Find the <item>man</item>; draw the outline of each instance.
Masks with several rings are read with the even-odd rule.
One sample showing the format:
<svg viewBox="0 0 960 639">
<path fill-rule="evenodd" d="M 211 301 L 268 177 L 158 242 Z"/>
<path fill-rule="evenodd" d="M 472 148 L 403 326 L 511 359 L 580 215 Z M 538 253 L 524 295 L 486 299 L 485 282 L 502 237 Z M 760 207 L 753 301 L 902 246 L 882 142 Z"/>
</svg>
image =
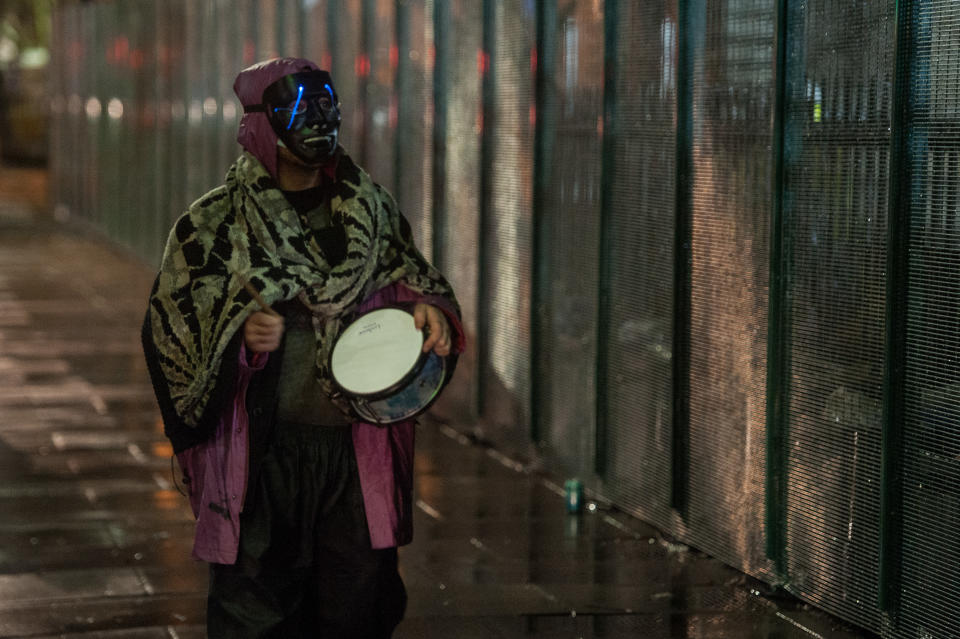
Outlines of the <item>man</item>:
<svg viewBox="0 0 960 639">
<path fill-rule="evenodd" d="M 330 75 L 305 59 L 282 58 L 256 64 L 240 72 L 233 87 L 244 108 L 238 139 L 245 151 L 228 171 L 224 184 L 197 200 L 173 227 L 151 297 L 143 332 L 144 349 L 166 429 L 183 471 L 197 523 L 194 556 L 211 564 L 207 618 L 209 637 L 301 637 L 388 638 L 403 615 L 407 596 L 397 570 L 396 547 L 411 541 L 413 422 L 380 427 L 356 421 L 330 379 L 329 360 L 333 341 L 352 315 L 378 306 L 405 305 L 413 310 L 416 327 L 429 330 L 423 348 L 451 358 L 464 348 L 458 306 L 449 284 L 414 248 L 409 227 L 390 195 L 358 168 L 338 144 L 340 106 Z"/>
</svg>

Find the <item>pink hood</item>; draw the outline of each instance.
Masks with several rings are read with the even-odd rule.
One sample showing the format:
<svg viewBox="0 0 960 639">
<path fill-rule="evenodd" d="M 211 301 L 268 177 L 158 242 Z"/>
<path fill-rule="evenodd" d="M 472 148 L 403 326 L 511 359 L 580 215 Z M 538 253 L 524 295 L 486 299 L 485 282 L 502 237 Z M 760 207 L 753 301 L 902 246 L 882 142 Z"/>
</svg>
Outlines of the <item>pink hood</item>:
<svg viewBox="0 0 960 639">
<path fill-rule="evenodd" d="M 312 62 L 306 59 L 289 57 L 268 60 L 257 63 L 245 69 L 238 74 L 233 86 L 235 93 L 244 107 L 261 104 L 263 91 L 270 85 L 281 77 L 296 72 L 320 69 Z M 254 155 L 274 178 L 277 179 L 277 137 L 263 112 L 244 113 L 240 122 L 237 140 L 242 147 Z"/>
</svg>

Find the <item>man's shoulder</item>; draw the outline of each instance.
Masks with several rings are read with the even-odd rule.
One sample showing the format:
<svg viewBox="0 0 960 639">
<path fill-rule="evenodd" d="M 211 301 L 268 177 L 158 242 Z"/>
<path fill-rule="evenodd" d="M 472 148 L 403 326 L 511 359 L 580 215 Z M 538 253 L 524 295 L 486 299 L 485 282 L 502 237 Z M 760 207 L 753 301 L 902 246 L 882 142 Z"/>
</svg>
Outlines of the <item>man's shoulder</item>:
<svg viewBox="0 0 960 639">
<path fill-rule="evenodd" d="M 227 189 L 224 184 L 209 191 L 192 203 L 175 221 L 173 225 L 172 234 L 182 241 L 198 232 L 206 233 L 219 227 L 228 214 L 230 199 L 227 195 Z"/>
<path fill-rule="evenodd" d="M 228 187 L 224 184 L 209 191 L 193 202 L 189 207 L 188 212 L 198 212 L 229 206 Z"/>
<path fill-rule="evenodd" d="M 185 225 L 195 227 L 215 226 L 224 218 L 230 207 L 230 201 L 226 185 L 221 185 L 204 194 L 189 205 L 188 209 L 176 221 L 175 226 L 180 227 Z"/>
</svg>

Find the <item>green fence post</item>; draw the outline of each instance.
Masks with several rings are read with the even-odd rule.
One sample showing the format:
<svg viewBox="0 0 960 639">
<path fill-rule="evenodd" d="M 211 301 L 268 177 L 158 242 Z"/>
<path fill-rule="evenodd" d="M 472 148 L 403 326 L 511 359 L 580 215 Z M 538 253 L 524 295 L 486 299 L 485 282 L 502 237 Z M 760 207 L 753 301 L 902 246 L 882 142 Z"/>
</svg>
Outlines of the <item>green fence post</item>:
<svg viewBox="0 0 960 639">
<path fill-rule="evenodd" d="M 403 151 L 411 144 L 412 136 L 407 125 L 413 115 L 410 106 L 411 97 L 410 84 L 411 65 L 409 55 L 411 38 L 410 29 L 410 9 L 408 3 L 401 0 L 395 0 L 395 21 L 394 25 L 397 50 L 397 58 L 396 77 L 393 89 L 395 103 L 397 107 L 397 125 L 393 150 L 393 173 L 395 177 L 394 194 L 398 202 L 404 203 L 413 195 L 406 192 L 403 178 L 405 171 L 403 164 Z"/>
<path fill-rule="evenodd" d="M 672 422 L 673 426 L 671 462 L 671 506 L 685 518 L 687 505 L 689 472 L 689 406 L 691 279 L 693 136 L 693 58 L 692 3 L 682 0 L 678 4 L 677 126 L 675 152 L 675 217 L 676 221 L 674 241 L 674 302 L 672 358 L 673 394 Z"/>
<path fill-rule="evenodd" d="M 337 78 L 341 76 L 340 70 L 346 68 L 342 62 L 341 39 L 339 27 L 339 13 L 338 9 L 339 3 L 335 2 L 328 2 L 326 8 L 325 25 L 325 34 L 327 42 L 327 46 L 326 50 L 330 52 L 331 57 L 330 72 L 335 82 L 338 82 Z"/>
<path fill-rule="evenodd" d="M 307 44 L 309 35 L 309 13 L 307 7 L 307 3 L 303 2 L 297 2 L 296 13 L 296 30 L 297 34 L 296 55 L 303 57 L 312 55 L 308 50 Z"/>
<path fill-rule="evenodd" d="M 613 178 L 615 167 L 615 153 L 619 121 L 617 116 L 618 30 L 619 7 L 617 0 L 607 0 L 604 7 L 604 74 L 603 97 L 603 132 L 601 165 L 600 228 L 598 281 L 597 350 L 595 377 L 596 398 L 594 471 L 603 478 L 607 470 L 609 402 L 609 360 L 611 309 L 611 294 L 610 289 L 611 275 L 612 235 L 611 228 L 613 220 L 612 206 Z"/>
<path fill-rule="evenodd" d="M 292 54 L 287 51 L 286 24 L 286 0 L 275 0 L 274 28 L 275 38 L 275 48 L 278 55 L 282 57 L 289 56 Z"/>
<path fill-rule="evenodd" d="M 787 570 L 785 550 L 786 520 L 786 473 L 788 449 L 786 437 L 787 423 L 789 314 L 786 299 L 788 285 L 784 230 L 785 127 L 787 96 L 786 58 L 789 29 L 787 0 L 778 0 L 776 14 L 776 50 L 772 146 L 772 160 L 774 164 L 770 234 L 770 270 L 768 296 L 768 320 L 766 398 L 766 470 L 765 503 L 766 554 L 773 562 L 779 579 L 785 579 Z"/>
<path fill-rule="evenodd" d="M 360 139 L 357 144 L 361 152 L 361 161 L 364 167 L 373 165 L 375 151 L 373 147 L 376 143 L 372 138 L 370 131 L 372 127 L 371 109 L 369 96 L 371 81 L 371 75 L 377 71 L 373 66 L 375 57 L 373 53 L 376 40 L 376 0 L 363 0 L 361 11 L 360 36 L 360 48 L 359 52 L 364 62 L 364 68 L 359 75 L 358 98 L 363 119 L 363 124 L 360 129 Z"/>
<path fill-rule="evenodd" d="M 434 4 L 434 41 L 435 57 L 433 81 L 434 114 L 432 178 L 432 234 L 431 261 L 443 269 L 446 265 L 446 257 L 445 244 L 447 235 L 446 160 L 447 128 L 447 111 L 448 95 L 446 78 L 450 55 L 449 38 L 450 19 L 448 2 L 437 0 Z"/>
<path fill-rule="evenodd" d="M 910 72 L 912 45 L 911 12 L 914 4 L 908 0 L 899 0 L 896 8 L 894 85 L 892 99 L 887 240 L 887 267 L 885 321 L 885 352 L 881 438 L 880 529 L 879 544 L 880 564 L 878 605 L 883 612 L 895 614 L 898 608 L 902 569 L 903 505 L 903 422 L 905 418 L 905 399 L 904 394 L 909 266 L 909 249 L 912 161 L 908 144 Z"/>
<path fill-rule="evenodd" d="M 476 382 L 474 386 L 474 399 L 477 410 L 481 412 L 485 406 L 490 355 L 491 300 L 490 281 L 494 266 L 490 262 L 486 239 L 492 236 L 493 206 L 492 196 L 495 154 L 493 134 L 496 126 L 496 84 L 495 79 L 496 67 L 493 62 L 496 43 L 496 0 L 483 0 L 483 54 L 488 63 L 484 65 L 482 80 L 482 112 L 480 200 L 478 275 L 476 298 L 477 320 L 477 347 Z"/>
<path fill-rule="evenodd" d="M 553 75 L 555 68 L 556 0 L 544 0 L 537 3 L 537 59 L 535 79 L 535 119 L 534 141 L 532 221 L 531 325 L 530 374 L 530 438 L 536 445 L 541 440 L 545 421 L 543 397 L 544 343 L 544 331 L 549 329 L 549 295 L 550 277 L 549 228 L 546 221 L 553 133 L 551 106 L 555 105 Z"/>
</svg>

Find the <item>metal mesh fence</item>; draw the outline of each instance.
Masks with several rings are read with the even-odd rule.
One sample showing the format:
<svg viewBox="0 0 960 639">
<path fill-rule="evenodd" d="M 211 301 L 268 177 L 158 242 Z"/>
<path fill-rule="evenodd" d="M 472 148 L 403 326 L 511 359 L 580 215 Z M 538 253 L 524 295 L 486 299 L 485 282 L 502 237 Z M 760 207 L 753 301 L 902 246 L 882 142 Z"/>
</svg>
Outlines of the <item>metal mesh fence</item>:
<svg viewBox="0 0 960 639">
<path fill-rule="evenodd" d="M 490 61 L 496 82 L 492 110 L 494 121 L 491 131 L 494 167 L 490 180 L 490 209 L 487 234 L 481 239 L 491 272 L 485 274 L 487 283 L 485 294 L 490 322 L 486 343 L 478 345 L 486 351 L 486 366 L 480 371 L 485 435 L 523 449 L 529 441 L 530 341 L 530 324 L 534 122 L 535 112 L 533 59 L 536 49 L 536 16 L 529 4 L 520 0 L 506 0 L 496 6 L 493 50 Z"/>
<path fill-rule="evenodd" d="M 365 166 L 376 181 L 393 193 L 395 189 L 395 162 L 394 153 L 396 128 L 398 123 L 394 94 L 399 54 L 396 38 L 395 14 L 391 3 L 366 1 L 364 10 L 368 15 L 366 19 L 366 49 L 362 55 L 362 64 L 369 64 L 366 93 L 366 121 L 364 125 L 366 139 Z"/>
<path fill-rule="evenodd" d="M 364 166 L 368 160 L 364 132 L 366 97 L 363 93 L 366 77 L 369 72 L 369 57 L 363 57 L 364 53 L 361 47 L 362 32 L 361 28 L 362 0 L 343 0 L 335 2 L 328 1 L 326 26 L 330 68 L 341 105 L 343 123 L 340 135 L 340 143 L 351 151 Z"/>
<path fill-rule="evenodd" d="M 787 546 L 791 590 L 845 617 L 879 630 L 878 584 L 880 425 L 884 330 L 887 197 L 892 57 L 892 6 L 821 1 L 794 4 L 788 16 L 791 40 L 787 71 L 791 83 L 786 115 L 788 200 L 785 209 L 790 246 L 790 360 Z"/>
<path fill-rule="evenodd" d="M 435 117 L 439 137 L 435 139 L 434 171 L 433 258 L 455 288 L 465 319 L 464 327 L 471 341 L 477 334 L 477 289 L 479 276 L 481 195 L 480 166 L 481 160 L 482 108 L 481 76 L 477 61 L 482 47 L 483 23 L 483 4 L 463 0 L 434 3 L 436 58 L 434 85 L 437 95 Z M 461 414 L 469 415 L 475 412 L 470 398 L 461 398 Z M 462 364 L 466 375 L 475 379 L 470 362 L 466 357 Z"/>
<path fill-rule="evenodd" d="M 607 437 L 605 442 L 605 488 L 614 500 L 669 529 L 675 521 L 670 505 L 672 433 L 672 365 L 675 219 L 673 214 L 675 189 L 677 46 L 677 1 L 665 0 L 659 2 L 621 3 L 618 17 L 617 60 L 631 60 L 631 64 L 618 66 L 616 78 L 618 134 L 614 148 L 611 200 L 610 307 L 609 337 L 609 345 L 603 379 L 607 386 Z"/>
<path fill-rule="evenodd" d="M 545 294 L 546 309 L 541 365 L 544 389 L 541 420 L 547 425 L 538 444 L 553 456 L 567 475 L 588 474 L 592 471 L 594 432 L 583 426 L 595 420 L 596 314 L 584 310 L 597 308 L 599 227 L 600 213 L 604 35 L 603 14 L 598 4 L 568 1 L 558 3 L 554 32 L 546 37 L 554 38 L 555 64 L 551 102 L 540 105 L 544 112 L 551 111 L 547 181 L 543 215 L 548 232 L 547 253 L 549 280 Z"/>
<path fill-rule="evenodd" d="M 302 31 L 304 35 L 304 41 L 302 49 L 303 54 L 306 58 L 314 61 L 322 68 L 330 70 L 332 54 L 330 47 L 328 28 L 328 13 L 327 0 L 316 0 L 304 9 Z"/>
<path fill-rule="evenodd" d="M 735 560 L 755 573 L 765 568 L 763 525 L 766 355 L 769 212 L 771 208 L 773 70 L 769 62 L 775 36 L 775 13 L 772 3 L 753 0 L 706 2 L 701 13 L 690 14 L 691 30 L 704 40 L 693 43 L 691 216 L 688 517 L 685 522 L 697 544 L 726 559 Z"/>
<path fill-rule="evenodd" d="M 188 191 L 187 184 L 188 172 L 177 168 L 184 166 L 188 159 L 185 153 L 185 147 L 187 136 L 187 110 L 188 94 L 185 76 L 186 72 L 185 55 L 185 30 L 183 26 L 186 20 L 185 2 L 172 2 L 167 5 L 165 14 L 159 19 L 166 19 L 163 29 L 166 49 L 161 49 L 161 59 L 165 58 L 165 69 L 164 74 L 169 84 L 169 102 L 161 105 L 161 111 L 167 110 L 170 119 L 160 118 L 166 124 L 164 134 L 167 156 L 164 161 L 170 170 L 166 177 L 170 194 L 166 216 L 166 229 L 171 228 L 175 219 L 197 195 Z M 159 251 L 154 257 L 159 260 Z M 80 214 L 90 214 L 87 210 Z"/>
<path fill-rule="evenodd" d="M 433 5 L 429 0 L 406 3 L 397 8 L 398 35 L 397 118 L 399 123 L 396 140 L 396 197 L 412 226 L 417 243 L 429 258 L 433 242 L 432 227 L 433 118 Z"/>
<path fill-rule="evenodd" d="M 913 182 L 909 213 L 910 225 L 906 382 L 905 403 L 903 574 L 902 613 L 905 628 L 917 627 L 916 636 L 945 637 L 957 636 L 960 562 L 960 426 L 960 297 L 957 283 L 960 278 L 960 227 L 958 223 L 960 148 L 960 5 L 942 1 L 918 4 L 913 16 L 914 55 L 911 67 L 911 110 L 909 124 Z"/>
</svg>

